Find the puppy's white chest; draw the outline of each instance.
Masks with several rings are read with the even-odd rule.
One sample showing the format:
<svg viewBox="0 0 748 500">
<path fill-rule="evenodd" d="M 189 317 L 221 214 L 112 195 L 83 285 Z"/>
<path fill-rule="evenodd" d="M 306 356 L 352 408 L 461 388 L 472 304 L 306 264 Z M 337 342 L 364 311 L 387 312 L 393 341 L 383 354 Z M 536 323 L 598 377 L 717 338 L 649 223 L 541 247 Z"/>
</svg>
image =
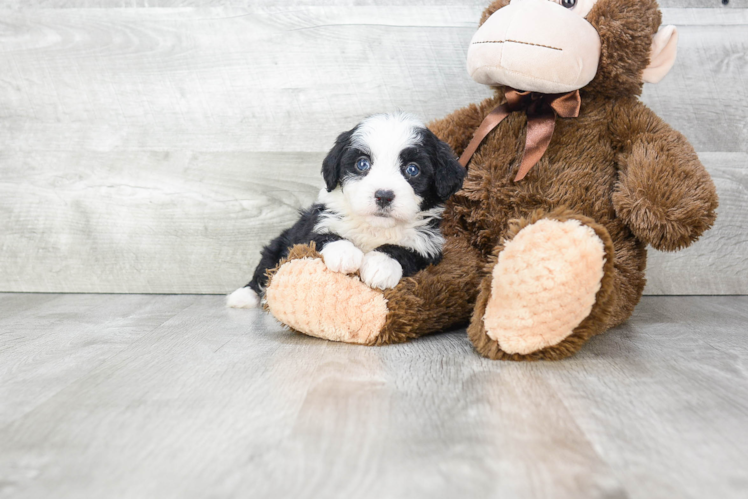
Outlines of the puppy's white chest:
<svg viewBox="0 0 748 500">
<path fill-rule="evenodd" d="M 396 226 L 391 228 L 374 227 L 363 223 L 358 224 L 345 218 L 337 221 L 333 221 L 329 224 L 328 228 L 332 233 L 337 234 L 350 241 L 357 247 L 365 252 L 369 252 L 383 245 L 391 244 L 392 245 L 407 246 L 415 240 L 416 230 L 411 227 Z"/>
</svg>

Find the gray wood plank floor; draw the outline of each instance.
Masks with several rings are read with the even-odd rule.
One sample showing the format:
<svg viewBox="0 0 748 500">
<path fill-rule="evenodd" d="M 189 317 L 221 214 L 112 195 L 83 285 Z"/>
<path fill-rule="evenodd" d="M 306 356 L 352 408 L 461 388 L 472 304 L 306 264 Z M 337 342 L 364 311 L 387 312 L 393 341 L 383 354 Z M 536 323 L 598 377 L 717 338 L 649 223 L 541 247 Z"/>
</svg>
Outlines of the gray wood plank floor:
<svg viewBox="0 0 748 500">
<path fill-rule="evenodd" d="M 221 296 L 57 295 L 0 294 L 0 497 L 180 496 L 445 497 L 457 496 L 706 497 L 745 497 L 748 487 L 748 297 L 646 297 L 629 323 L 592 341 L 578 356 L 564 362 L 515 364 L 489 361 L 475 354 L 463 330 L 429 337 L 404 345 L 370 348 L 333 343 L 291 334 L 262 312 L 227 310 Z"/>
</svg>

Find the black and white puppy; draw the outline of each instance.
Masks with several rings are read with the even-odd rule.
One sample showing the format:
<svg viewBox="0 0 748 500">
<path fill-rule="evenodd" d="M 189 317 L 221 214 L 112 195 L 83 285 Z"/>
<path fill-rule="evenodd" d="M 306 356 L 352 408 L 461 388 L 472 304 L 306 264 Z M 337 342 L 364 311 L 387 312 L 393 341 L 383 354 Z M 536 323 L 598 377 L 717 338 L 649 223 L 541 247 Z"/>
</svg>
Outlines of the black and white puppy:
<svg viewBox="0 0 748 500">
<path fill-rule="evenodd" d="M 266 270 L 273 268 L 286 256 L 293 245 L 315 242 L 328 268 L 334 272 L 353 273 L 359 270 L 362 281 L 371 287 L 385 289 L 395 287 L 400 280 L 440 261 L 444 239 L 439 229 L 444 202 L 462 186 L 465 170 L 458 162 L 449 146 L 441 141 L 418 120 L 408 114 L 375 114 L 338 137 L 334 146 L 323 162 L 322 172 L 326 185 L 313 206 L 303 211 L 297 223 L 285 231 L 262 250 L 262 257 L 249 284 L 228 296 L 228 306 L 246 308 L 256 307 L 267 283 Z"/>
</svg>

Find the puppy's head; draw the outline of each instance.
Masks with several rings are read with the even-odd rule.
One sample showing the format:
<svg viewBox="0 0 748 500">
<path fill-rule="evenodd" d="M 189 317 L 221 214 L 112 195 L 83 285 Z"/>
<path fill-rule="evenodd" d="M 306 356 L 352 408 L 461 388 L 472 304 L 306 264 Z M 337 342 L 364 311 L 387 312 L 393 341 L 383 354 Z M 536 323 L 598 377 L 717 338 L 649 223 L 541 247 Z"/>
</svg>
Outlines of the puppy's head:
<svg viewBox="0 0 748 500">
<path fill-rule="evenodd" d="M 368 118 L 351 130 L 340 135 L 324 161 L 322 171 L 328 192 L 341 189 L 350 210 L 357 216 L 366 218 L 369 223 L 380 226 L 387 226 L 413 221 L 419 213 L 441 205 L 461 187 L 465 172 L 449 146 L 441 141 L 418 120 L 406 114 L 380 114 Z"/>
</svg>

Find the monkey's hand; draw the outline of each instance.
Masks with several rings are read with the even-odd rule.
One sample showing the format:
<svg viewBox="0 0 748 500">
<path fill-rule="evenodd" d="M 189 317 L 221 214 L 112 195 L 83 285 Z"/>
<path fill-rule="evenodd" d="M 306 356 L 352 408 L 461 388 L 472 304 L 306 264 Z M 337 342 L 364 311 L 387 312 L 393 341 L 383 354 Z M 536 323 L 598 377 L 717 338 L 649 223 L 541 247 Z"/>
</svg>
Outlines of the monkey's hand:
<svg viewBox="0 0 748 500">
<path fill-rule="evenodd" d="M 658 250 L 673 251 L 687 247 L 698 239 L 715 222 L 718 199 L 714 185 L 708 173 L 699 160 L 693 148 L 681 134 L 673 130 L 649 110 L 640 108 L 630 122 L 633 132 L 640 131 L 629 137 L 630 148 L 626 148 L 619 159 L 620 175 L 618 184 L 612 198 L 616 213 L 628 226 L 637 238 Z"/>
</svg>

